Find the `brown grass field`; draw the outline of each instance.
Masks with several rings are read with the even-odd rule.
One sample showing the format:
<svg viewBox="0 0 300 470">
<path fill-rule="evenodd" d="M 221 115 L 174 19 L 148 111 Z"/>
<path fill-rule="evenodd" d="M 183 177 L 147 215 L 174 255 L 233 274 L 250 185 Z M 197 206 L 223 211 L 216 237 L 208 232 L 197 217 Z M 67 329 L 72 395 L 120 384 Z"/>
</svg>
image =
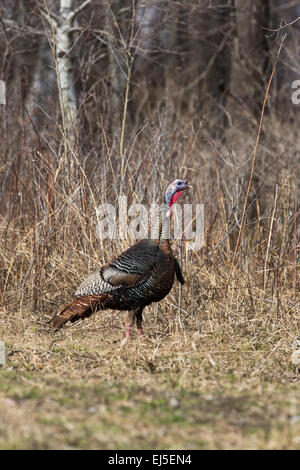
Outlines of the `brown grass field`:
<svg viewBox="0 0 300 470">
<path fill-rule="evenodd" d="M 299 390 L 299 379 L 290 361 L 290 344 L 296 330 L 284 318 L 276 319 L 276 306 L 271 304 L 266 308 L 260 307 L 258 301 L 256 314 L 249 317 L 249 297 L 224 301 L 216 298 L 192 319 L 185 320 L 183 331 L 178 331 L 177 323 L 167 302 L 159 313 L 165 313 L 164 319 L 157 319 L 155 309 L 147 316 L 145 338 L 137 337 L 124 344 L 122 322 L 118 319 L 111 326 L 111 316 L 107 313 L 68 329 L 55 336 L 42 332 L 29 313 L 18 320 L 1 315 L 1 329 L 7 348 L 7 364 L 1 370 L 0 435 L 0 448 L 61 449 L 272 449 L 295 449 L 300 447 Z M 293 305 L 287 300 L 288 316 L 293 315 Z"/>
<path fill-rule="evenodd" d="M 40 145 L 34 149 L 25 140 L 20 143 L 7 142 L 7 162 L 14 162 L 14 175 L 6 180 L 6 207 L 0 220 L 1 240 L 0 280 L 1 286 L 0 329 L 6 352 L 6 363 L 0 366 L 0 449 L 300 449 L 300 416 L 299 365 L 291 358 L 299 333 L 299 228 L 297 224 L 297 168 L 300 149 L 292 128 L 285 128 L 270 114 L 266 118 L 248 203 L 253 201 L 253 187 L 257 197 L 247 213 L 241 239 L 234 256 L 240 219 L 245 198 L 257 127 L 245 119 L 229 133 L 226 143 L 209 139 L 201 123 L 197 127 L 189 122 L 166 122 L 161 118 L 134 141 L 128 141 L 121 174 L 117 149 L 103 134 L 91 165 L 87 154 L 68 153 L 72 164 L 67 170 L 63 163 L 63 154 L 53 155 Z M 133 336 L 128 342 L 124 340 L 125 313 L 100 312 L 83 322 L 68 326 L 55 334 L 46 323 L 62 304 L 71 300 L 73 291 L 85 276 L 131 244 L 130 240 L 100 241 L 95 234 L 95 208 L 103 201 L 115 202 L 118 194 L 127 194 L 130 200 L 147 204 L 159 201 L 164 187 L 174 178 L 187 176 L 194 188 L 182 201 L 205 204 L 205 245 L 199 252 L 183 253 L 182 267 L 186 282 L 182 289 L 181 326 L 178 319 L 179 289 L 177 282 L 166 299 L 145 309 L 144 337 Z"/>
</svg>

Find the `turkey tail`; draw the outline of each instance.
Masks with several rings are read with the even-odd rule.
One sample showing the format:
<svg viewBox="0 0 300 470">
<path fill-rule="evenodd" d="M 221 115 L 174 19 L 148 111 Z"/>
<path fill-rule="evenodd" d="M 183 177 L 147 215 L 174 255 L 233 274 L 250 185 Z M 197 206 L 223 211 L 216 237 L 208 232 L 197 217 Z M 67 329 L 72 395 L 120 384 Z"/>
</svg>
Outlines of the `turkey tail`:
<svg viewBox="0 0 300 470">
<path fill-rule="evenodd" d="M 56 329 L 60 328 L 69 321 L 73 323 L 81 319 L 87 318 L 100 308 L 103 308 L 105 301 L 107 297 L 107 293 L 102 295 L 91 295 L 77 298 L 68 305 L 58 314 L 53 317 L 49 322 Z"/>
</svg>

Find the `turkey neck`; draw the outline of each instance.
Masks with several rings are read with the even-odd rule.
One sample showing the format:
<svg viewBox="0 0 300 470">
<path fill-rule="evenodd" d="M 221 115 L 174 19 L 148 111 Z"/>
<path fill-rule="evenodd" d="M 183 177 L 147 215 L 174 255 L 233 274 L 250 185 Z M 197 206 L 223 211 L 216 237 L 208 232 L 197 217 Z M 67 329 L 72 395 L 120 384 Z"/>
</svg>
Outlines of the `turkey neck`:
<svg viewBox="0 0 300 470">
<path fill-rule="evenodd" d="M 168 205 L 166 203 L 159 207 L 153 226 L 153 232 L 151 232 L 155 234 L 155 241 L 158 246 L 168 252 L 170 252 L 171 249 L 169 240 L 170 236 L 170 215 L 168 216 L 166 215 L 169 209 Z"/>
</svg>

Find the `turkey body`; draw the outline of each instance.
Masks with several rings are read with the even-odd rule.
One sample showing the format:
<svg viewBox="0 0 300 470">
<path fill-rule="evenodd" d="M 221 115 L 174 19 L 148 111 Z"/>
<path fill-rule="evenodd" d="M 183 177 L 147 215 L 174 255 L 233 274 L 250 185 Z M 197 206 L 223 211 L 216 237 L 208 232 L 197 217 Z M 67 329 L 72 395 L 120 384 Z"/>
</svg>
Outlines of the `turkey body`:
<svg viewBox="0 0 300 470">
<path fill-rule="evenodd" d="M 171 290 L 174 282 L 174 272 L 179 280 L 183 285 L 184 281 L 178 261 L 174 258 L 168 239 L 161 244 L 154 240 L 142 240 L 127 250 L 109 264 L 87 277 L 75 292 L 75 300 L 50 321 L 55 328 L 59 328 L 69 321 L 73 323 L 90 315 L 100 309 L 128 310 L 128 322 L 126 328 L 126 336 L 130 336 L 130 330 L 135 321 L 140 334 L 143 334 L 142 325 L 142 310 L 153 302 L 157 302 L 163 299 Z"/>
<path fill-rule="evenodd" d="M 63 326 L 68 321 L 73 322 L 88 317 L 98 310 L 108 309 L 119 310 L 127 310 L 129 320 L 126 327 L 126 336 L 130 336 L 130 330 L 135 321 L 139 333 L 143 335 L 142 322 L 142 310 L 151 303 L 161 301 L 170 291 L 174 282 L 174 273 L 182 285 L 184 281 L 179 263 L 174 256 L 167 236 L 169 227 L 172 203 L 179 197 L 175 192 L 180 192 L 189 187 L 187 181 L 175 180 L 167 189 L 165 196 L 165 204 L 163 214 L 160 212 L 157 218 L 158 239 L 144 239 L 129 248 L 111 262 L 89 276 L 84 280 L 75 293 L 75 299 L 49 322 L 57 329 Z"/>
<path fill-rule="evenodd" d="M 88 295 L 108 295 L 102 300 L 104 308 L 109 308 L 117 310 L 131 310 L 147 306 L 153 302 L 157 302 L 163 299 L 170 291 L 173 285 L 175 268 L 174 267 L 174 257 L 170 248 L 164 250 L 152 240 L 142 240 L 127 250 L 112 262 L 91 275 L 80 285 L 75 294 L 76 298 Z"/>
</svg>

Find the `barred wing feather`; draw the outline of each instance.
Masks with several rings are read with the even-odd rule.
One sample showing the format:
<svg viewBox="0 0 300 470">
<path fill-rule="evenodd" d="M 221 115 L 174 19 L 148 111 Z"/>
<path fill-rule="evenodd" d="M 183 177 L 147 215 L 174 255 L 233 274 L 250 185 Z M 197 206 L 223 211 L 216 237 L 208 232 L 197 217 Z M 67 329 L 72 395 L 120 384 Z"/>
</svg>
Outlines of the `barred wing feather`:
<svg viewBox="0 0 300 470">
<path fill-rule="evenodd" d="M 120 255 L 108 265 L 104 266 L 98 271 L 87 277 L 79 287 L 76 292 L 76 296 L 81 296 L 87 294 L 99 294 L 111 292 L 121 287 L 130 287 L 139 285 L 146 280 L 154 270 L 158 252 L 158 247 L 150 241 L 146 240 L 142 241 L 131 247 Z"/>
</svg>

